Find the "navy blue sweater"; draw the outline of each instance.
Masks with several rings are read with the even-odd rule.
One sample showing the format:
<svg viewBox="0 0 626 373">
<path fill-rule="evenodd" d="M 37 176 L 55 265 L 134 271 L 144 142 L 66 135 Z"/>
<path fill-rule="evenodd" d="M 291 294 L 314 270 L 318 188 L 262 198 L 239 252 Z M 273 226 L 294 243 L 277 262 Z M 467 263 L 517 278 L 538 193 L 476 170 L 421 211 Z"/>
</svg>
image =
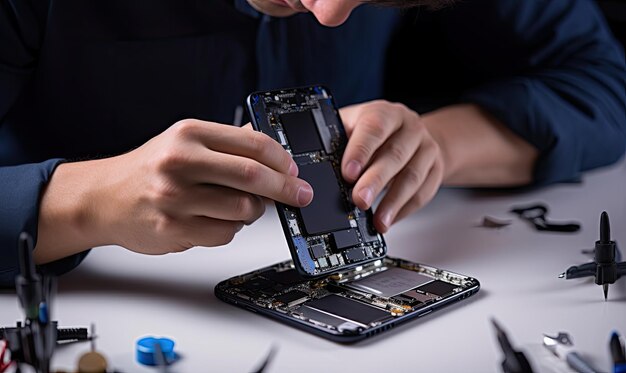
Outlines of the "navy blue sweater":
<svg viewBox="0 0 626 373">
<path fill-rule="evenodd" d="M 42 190 L 58 162 L 119 154 L 140 145 L 183 117 L 231 123 L 235 109 L 251 90 L 320 83 L 331 87 L 340 106 L 380 98 L 399 100 L 421 112 L 456 103 L 469 102 L 481 105 L 540 151 L 534 181 L 537 185 L 578 179 L 582 171 L 614 162 L 624 153 L 626 133 L 624 56 L 592 0 L 469 0 L 439 12 L 393 10 L 360 6 L 345 24 L 334 29 L 320 26 L 311 14 L 300 14 L 281 20 L 259 15 L 242 0 L 107 0 L 0 0 L 0 285 L 11 285 L 17 269 L 17 236 L 24 230 L 36 237 L 39 199 Z M 81 255 L 42 268 L 60 274 L 79 263 Z"/>
</svg>

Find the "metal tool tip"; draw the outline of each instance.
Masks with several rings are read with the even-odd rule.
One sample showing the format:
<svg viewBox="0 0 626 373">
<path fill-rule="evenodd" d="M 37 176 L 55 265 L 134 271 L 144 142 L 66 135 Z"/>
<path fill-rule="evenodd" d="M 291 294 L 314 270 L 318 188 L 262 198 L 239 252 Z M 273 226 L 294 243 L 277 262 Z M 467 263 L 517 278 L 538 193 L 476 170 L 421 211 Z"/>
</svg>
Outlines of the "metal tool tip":
<svg viewBox="0 0 626 373">
<path fill-rule="evenodd" d="M 609 284 L 603 284 L 603 288 L 604 296 L 605 301 L 607 301 L 608 297 Z"/>
<path fill-rule="evenodd" d="M 558 278 L 564 278 L 566 275 L 566 273 L 564 272 L 560 274 L 559 273 Z"/>
</svg>

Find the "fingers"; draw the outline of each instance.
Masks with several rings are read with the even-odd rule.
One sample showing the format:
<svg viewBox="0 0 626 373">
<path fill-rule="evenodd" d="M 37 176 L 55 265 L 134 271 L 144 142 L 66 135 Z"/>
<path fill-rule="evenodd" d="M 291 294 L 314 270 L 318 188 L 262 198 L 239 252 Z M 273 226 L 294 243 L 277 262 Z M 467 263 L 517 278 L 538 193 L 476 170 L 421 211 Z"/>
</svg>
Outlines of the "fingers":
<svg viewBox="0 0 626 373">
<path fill-rule="evenodd" d="M 265 197 L 293 206 L 302 207 L 309 204 L 313 196 L 313 190 L 308 183 L 295 177 L 298 173 L 296 164 L 282 146 L 266 135 L 245 129 L 194 120 L 184 120 L 171 127 L 177 138 L 187 139 L 185 148 L 176 147 L 167 154 L 161 155 L 160 168 L 165 174 L 176 175 L 177 180 L 184 180 L 189 184 L 210 184 L 219 185 Z"/>
<path fill-rule="evenodd" d="M 391 221 L 387 224 L 383 223 L 383 216 L 377 212 L 374 223 L 377 229 L 384 233 L 388 231 L 389 227 L 393 224 L 398 221 L 424 206 L 433 199 L 439 189 L 443 178 L 443 167 L 441 162 L 437 160 L 431 169 L 420 189 L 410 198 L 408 202 L 401 207 L 399 211 Z"/>
<path fill-rule="evenodd" d="M 271 199 L 292 206 L 303 207 L 309 204 L 313 197 L 313 189 L 307 182 L 294 176 L 286 175 L 248 158 L 240 157 L 222 153 L 212 152 L 204 157 L 196 165 L 194 172 L 202 177 L 205 183 L 222 185 Z"/>
<path fill-rule="evenodd" d="M 396 221 L 396 217 L 403 207 L 406 205 L 422 191 L 428 178 L 431 177 L 432 170 L 436 162 L 437 150 L 435 146 L 431 143 L 427 143 L 420 147 L 410 161 L 395 178 L 384 197 L 378 206 L 376 213 L 377 219 L 381 225 L 385 227 L 385 231 Z"/>
<path fill-rule="evenodd" d="M 198 138 L 204 146 L 215 151 L 236 155 L 253 159 L 279 172 L 295 176 L 297 175 L 297 167 L 291 156 L 283 149 L 281 145 L 263 133 L 251 131 L 247 128 L 241 128 L 227 125 L 223 125 L 195 120 L 186 120 L 177 123 L 174 127 L 182 136 Z"/>
<path fill-rule="evenodd" d="M 348 115 L 354 126 L 342 160 L 342 174 L 346 181 L 351 182 L 356 181 L 377 150 L 385 143 L 392 133 L 396 132 L 401 127 L 403 122 L 401 105 L 385 103 L 372 103 L 367 110 L 362 110 L 358 113 L 353 113 L 349 110 L 347 111 Z"/>
<path fill-rule="evenodd" d="M 418 131 L 411 130 L 411 124 L 402 127 L 402 129 L 394 133 L 377 152 L 372 162 L 358 180 L 353 189 L 353 201 L 360 209 L 367 209 L 371 207 L 376 196 L 381 193 L 390 182 L 394 178 L 406 168 L 412 166 L 408 164 L 415 155 L 416 147 L 419 151 L 423 135 Z M 423 164 L 432 163 L 433 155 L 426 151 L 421 151 L 422 155 L 430 156 L 430 158 L 419 160 L 420 166 Z"/>
<path fill-rule="evenodd" d="M 163 201 L 162 206 L 164 210 L 174 215 L 181 214 L 192 216 L 200 216 L 223 220 L 234 221 L 241 221 L 247 225 L 252 223 L 262 216 L 265 211 L 265 201 L 260 197 L 255 195 L 230 188 L 216 185 L 194 185 L 178 195 Z"/>
<path fill-rule="evenodd" d="M 383 101 L 356 105 L 342 109 L 341 114 L 350 137 L 342 162 L 342 172 L 346 180 L 350 182 L 356 181 L 352 194 L 353 202 L 361 209 L 370 208 L 375 199 L 388 188 L 377 209 L 374 221 L 376 228 L 385 233 L 393 223 L 424 205 L 434 197 L 441 183 L 443 176 L 443 162 L 438 145 L 421 122 L 418 114 L 399 104 L 393 104 Z"/>
</svg>

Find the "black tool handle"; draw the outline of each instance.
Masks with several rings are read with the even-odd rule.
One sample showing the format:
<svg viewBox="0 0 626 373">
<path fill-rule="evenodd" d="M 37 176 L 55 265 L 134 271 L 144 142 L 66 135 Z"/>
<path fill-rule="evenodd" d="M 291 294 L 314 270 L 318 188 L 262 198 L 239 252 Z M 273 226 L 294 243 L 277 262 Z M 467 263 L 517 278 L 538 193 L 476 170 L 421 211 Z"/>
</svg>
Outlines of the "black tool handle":
<svg viewBox="0 0 626 373">
<path fill-rule="evenodd" d="M 28 320 L 37 320 L 39 313 L 39 307 L 42 300 L 41 277 L 36 273 L 34 263 L 32 259 L 33 242 L 31 237 L 28 233 L 24 232 L 20 234 L 18 247 L 20 264 L 20 273 L 16 278 L 16 291 L 21 305 Z"/>
<path fill-rule="evenodd" d="M 599 285 L 612 284 L 617 280 L 618 276 L 616 257 L 616 243 L 610 239 L 610 224 L 609 217 L 606 211 L 601 213 L 600 224 L 600 239 L 596 242 L 594 260 L 597 265 L 595 279 L 595 283 Z"/>
<path fill-rule="evenodd" d="M 626 352 L 623 346 L 618 333 L 614 331 L 611 336 L 609 344 L 612 358 L 615 365 L 622 364 L 626 364 Z"/>
</svg>

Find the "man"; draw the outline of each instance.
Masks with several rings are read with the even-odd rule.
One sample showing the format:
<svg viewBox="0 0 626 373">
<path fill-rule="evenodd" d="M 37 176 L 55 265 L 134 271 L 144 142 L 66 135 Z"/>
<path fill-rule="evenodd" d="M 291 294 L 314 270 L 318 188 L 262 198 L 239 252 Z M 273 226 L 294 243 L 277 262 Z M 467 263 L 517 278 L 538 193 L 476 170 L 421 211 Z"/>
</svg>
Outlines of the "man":
<svg viewBox="0 0 626 373">
<path fill-rule="evenodd" d="M 384 194 L 375 214 L 375 226 L 382 232 L 432 199 L 441 184 L 469 186 L 513 186 L 536 185 L 576 179 L 581 171 L 613 162 L 623 155 L 626 140 L 625 129 L 624 57 L 594 4 L 588 0 L 469 0 L 435 13 L 399 11 L 350 0 L 215 0 L 201 2 L 188 0 L 130 1 L 2 0 L 0 7 L 0 143 L 0 282 L 10 285 L 17 268 L 16 239 L 24 229 L 38 238 L 33 256 L 42 269 L 60 273 L 76 265 L 88 248 L 115 243 L 137 252 L 155 255 L 195 247 L 227 244 L 242 227 L 258 219 L 264 211 L 262 196 L 295 206 L 306 206 L 315 193 L 298 175 L 298 170 L 288 154 L 268 137 L 248 129 L 217 124 L 232 122 L 233 113 L 245 95 L 253 90 L 322 83 L 332 88 L 350 137 L 341 167 L 344 178 L 355 183 L 353 199 L 360 208 L 367 209 L 380 194 Z M 446 5 L 447 1 L 365 1 L 387 5 Z M 394 97 L 410 106 L 376 99 Z M 408 107 L 433 110 L 421 115 Z"/>
</svg>

